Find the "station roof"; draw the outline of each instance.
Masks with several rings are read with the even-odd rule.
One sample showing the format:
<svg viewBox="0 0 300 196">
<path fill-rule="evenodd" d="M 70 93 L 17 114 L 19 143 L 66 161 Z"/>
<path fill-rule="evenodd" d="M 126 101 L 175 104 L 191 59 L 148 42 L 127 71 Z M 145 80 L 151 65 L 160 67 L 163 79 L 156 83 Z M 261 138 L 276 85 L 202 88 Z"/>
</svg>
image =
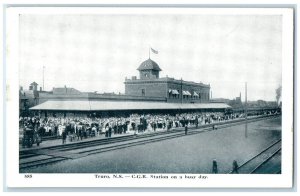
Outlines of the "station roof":
<svg viewBox="0 0 300 196">
<path fill-rule="evenodd" d="M 121 110 L 125 111 L 126 110 L 152 110 L 187 109 L 221 109 L 230 108 L 230 106 L 224 103 L 182 103 L 184 104 L 178 103 L 154 102 L 148 102 L 126 101 L 91 101 L 87 100 L 81 101 L 69 101 L 50 100 L 43 103 L 30 108 L 30 110 L 46 110 L 69 111 L 116 111 Z"/>
<path fill-rule="evenodd" d="M 158 64 L 154 61 L 149 58 L 149 59 L 141 63 L 141 64 L 138 68 L 137 70 L 141 71 L 142 70 L 154 70 L 161 71 L 161 70 Z"/>
</svg>

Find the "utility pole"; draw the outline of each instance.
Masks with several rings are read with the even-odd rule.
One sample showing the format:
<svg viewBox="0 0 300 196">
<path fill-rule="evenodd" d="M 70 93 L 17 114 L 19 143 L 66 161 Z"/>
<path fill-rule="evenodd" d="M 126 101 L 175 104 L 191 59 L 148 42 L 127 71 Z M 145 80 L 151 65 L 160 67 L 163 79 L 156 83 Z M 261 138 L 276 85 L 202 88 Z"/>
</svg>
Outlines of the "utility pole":
<svg viewBox="0 0 300 196">
<path fill-rule="evenodd" d="M 248 124 L 247 117 L 247 111 L 248 113 L 247 108 L 247 82 L 245 82 L 245 138 L 249 137 L 248 136 L 248 129 L 247 122 Z"/>
<path fill-rule="evenodd" d="M 183 95 L 182 82 L 182 77 L 181 79 L 181 105 L 183 102 Z"/>
<path fill-rule="evenodd" d="M 44 90 L 44 72 L 45 66 L 43 66 L 43 92 Z"/>
</svg>

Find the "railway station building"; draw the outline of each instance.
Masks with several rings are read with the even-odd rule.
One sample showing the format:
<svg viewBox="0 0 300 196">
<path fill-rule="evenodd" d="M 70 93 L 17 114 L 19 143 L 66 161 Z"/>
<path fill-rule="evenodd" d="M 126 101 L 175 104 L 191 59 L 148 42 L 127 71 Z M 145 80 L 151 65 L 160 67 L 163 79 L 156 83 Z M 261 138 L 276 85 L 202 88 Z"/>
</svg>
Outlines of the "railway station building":
<svg viewBox="0 0 300 196">
<path fill-rule="evenodd" d="M 131 79 L 125 79 L 125 95 L 131 95 L 147 97 L 162 97 L 166 98 L 166 102 L 181 103 L 208 103 L 210 99 L 209 95 L 210 93 L 210 85 L 206 84 L 187 81 L 183 81 L 182 79 L 176 79 L 168 77 L 160 78 L 158 73 L 162 70 L 156 62 L 149 58 L 149 59 L 141 63 L 137 70 L 139 71 L 139 79 L 134 75 Z"/>
<path fill-rule="evenodd" d="M 80 114 L 87 115 L 87 114 L 104 115 L 116 115 L 130 113 L 144 113 L 148 112 L 155 113 L 172 113 L 198 111 L 206 112 L 213 111 L 223 112 L 231 107 L 224 103 L 211 103 L 209 95 L 210 93 L 210 85 L 166 77 L 160 79 L 159 74 L 161 70 L 158 64 L 150 58 L 141 63 L 137 69 L 139 72 L 139 80 L 136 76 L 129 79 L 125 78 L 125 94 L 104 93 L 90 92 L 81 92 L 73 88 L 66 87 L 60 88 L 55 88 L 51 91 L 42 91 L 38 92 L 37 100 L 38 104 L 30 108 L 30 110 L 43 116 L 72 116 Z"/>
</svg>

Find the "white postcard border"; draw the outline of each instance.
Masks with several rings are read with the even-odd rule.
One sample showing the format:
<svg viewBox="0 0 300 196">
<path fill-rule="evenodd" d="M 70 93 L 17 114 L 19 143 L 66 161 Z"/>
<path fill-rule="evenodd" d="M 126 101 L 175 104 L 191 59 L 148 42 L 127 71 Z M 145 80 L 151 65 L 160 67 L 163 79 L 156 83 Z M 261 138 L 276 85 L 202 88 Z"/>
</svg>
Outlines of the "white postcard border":
<svg viewBox="0 0 300 196">
<path fill-rule="evenodd" d="M 6 174 L 8 187 L 190 187 L 199 188 L 203 187 L 212 188 L 222 187 L 231 188 L 287 188 L 292 186 L 293 166 L 293 9 L 284 8 L 237 8 L 233 9 L 227 8 L 136 8 L 82 8 L 74 7 L 70 8 L 30 7 L 10 7 L 6 9 L 6 41 L 7 45 L 6 52 L 6 83 L 7 87 L 6 108 L 6 159 Z M 282 50 L 282 84 L 283 88 L 282 93 L 282 110 L 283 114 L 282 129 L 282 174 L 274 175 L 239 175 L 217 174 L 219 175 L 205 174 L 201 176 L 207 176 L 207 179 L 189 180 L 191 179 L 171 179 L 172 176 L 184 176 L 184 174 L 162 174 L 170 178 L 168 179 L 160 179 L 138 178 L 123 179 L 118 178 L 102 179 L 96 178 L 94 174 L 32 174 L 33 178 L 25 178 L 25 174 L 19 174 L 19 155 L 18 132 L 12 130 L 18 130 L 18 106 L 19 102 L 18 97 L 19 82 L 18 81 L 19 48 L 18 41 L 18 14 L 100 14 L 133 14 L 199 14 L 199 10 L 201 14 L 222 15 L 244 15 L 248 14 L 267 15 L 283 15 Z M 201 174 L 193 174 L 199 177 Z M 114 174 L 106 174 L 112 176 Z"/>
</svg>

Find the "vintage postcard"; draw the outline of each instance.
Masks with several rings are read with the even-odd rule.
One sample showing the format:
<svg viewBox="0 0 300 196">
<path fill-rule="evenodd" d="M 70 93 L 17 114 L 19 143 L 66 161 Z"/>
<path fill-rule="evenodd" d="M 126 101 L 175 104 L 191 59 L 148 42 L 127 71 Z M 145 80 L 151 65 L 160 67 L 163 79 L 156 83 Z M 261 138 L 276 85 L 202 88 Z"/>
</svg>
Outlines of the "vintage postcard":
<svg viewBox="0 0 300 196">
<path fill-rule="evenodd" d="M 159 187 L 210 188 L 291 188 L 293 183 L 293 76 L 294 40 L 293 8 L 212 8 L 190 7 L 23 7 L 8 6 L 6 10 L 6 128 L 5 132 L 6 150 L 6 177 L 8 187 Z"/>
</svg>

